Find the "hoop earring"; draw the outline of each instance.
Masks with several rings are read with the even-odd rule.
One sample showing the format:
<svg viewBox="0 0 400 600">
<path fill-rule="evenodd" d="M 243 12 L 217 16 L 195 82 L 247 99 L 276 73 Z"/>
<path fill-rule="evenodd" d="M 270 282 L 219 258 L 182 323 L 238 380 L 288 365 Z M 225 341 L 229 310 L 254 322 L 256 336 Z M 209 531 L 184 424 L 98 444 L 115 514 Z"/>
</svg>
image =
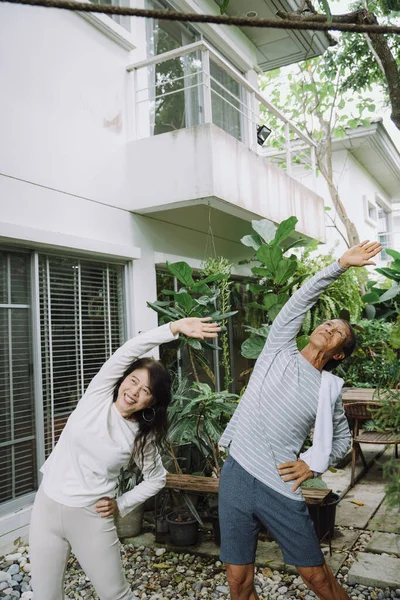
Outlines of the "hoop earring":
<svg viewBox="0 0 400 600">
<path fill-rule="evenodd" d="M 143 420 L 147 423 L 152 423 L 154 420 L 156 412 L 154 408 L 152 407 L 148 407 L 143 410 L 142 413 Z M 146 418 L 145 413 L 146 410 L 152 410 L 153 412 L 152 417 L 150 418 Z"/>
</svg>

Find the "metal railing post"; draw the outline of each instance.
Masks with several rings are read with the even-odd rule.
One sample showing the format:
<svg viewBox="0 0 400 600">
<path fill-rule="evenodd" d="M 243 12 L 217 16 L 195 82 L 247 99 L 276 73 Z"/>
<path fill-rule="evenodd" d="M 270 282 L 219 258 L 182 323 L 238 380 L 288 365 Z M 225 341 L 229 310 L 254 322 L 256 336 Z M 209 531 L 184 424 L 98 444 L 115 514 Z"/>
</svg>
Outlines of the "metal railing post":
<svg viewBox="0 0 400 600">
<path fill-rule="evenodd" d="M 311 146 L 311 154 L 312 174 L 312 188 L 315 193 L 316 191 L 316 179 L 317 173 L 316 168 L 317 170 L 316 163 L 316 151 L 315 146 Z"/>
<path fill-rule="evenodd" d="M 292 172 L 291 152 L 290 141 L 290 125 L 286 121 L 285 126 L 285 136 L 286 158 L 286 170 L 287 174 L 291 176 Z"/>
<path fill-rule="evenodd" d="M 212 109 L 211 86 L 210 63 L 210 53 L 208 49 L 202 49 L 201 53 L 202 59 L 203 83 L 202 81 L 203 97 L 203 109 L 204 123 L 212 123 Z"/>
</svg>

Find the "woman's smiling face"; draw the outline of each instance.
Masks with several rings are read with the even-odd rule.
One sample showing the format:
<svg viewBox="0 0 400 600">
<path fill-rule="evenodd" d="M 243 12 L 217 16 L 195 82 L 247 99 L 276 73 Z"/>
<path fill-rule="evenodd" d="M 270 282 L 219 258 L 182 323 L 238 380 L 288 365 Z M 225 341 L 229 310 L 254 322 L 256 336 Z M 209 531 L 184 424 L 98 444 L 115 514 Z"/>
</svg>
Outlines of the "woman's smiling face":
<svg viewBox="0 0 400 600">
<path fill-rule="evenodd" d="M 116 407 L 123 417 L 128 418 L 136 412 L 143 410 L 151 405 L 153 398 L 150 386 L 150 376 L 149 371 L 145 368 L 139 368 L 130 373 L 122 382 L 118 391 L 118 395 L 115 403 Z"/>
</svg>

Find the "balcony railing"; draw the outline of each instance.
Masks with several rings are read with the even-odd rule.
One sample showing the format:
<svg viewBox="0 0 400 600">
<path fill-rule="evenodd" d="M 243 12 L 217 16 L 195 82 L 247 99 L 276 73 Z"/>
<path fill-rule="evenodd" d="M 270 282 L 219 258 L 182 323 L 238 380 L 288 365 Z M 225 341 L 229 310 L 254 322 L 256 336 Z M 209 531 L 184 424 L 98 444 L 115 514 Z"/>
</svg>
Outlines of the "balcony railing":
<svg viewBox="0 0 400 600">
<path fill-rule="evenodd" d="M 296 171 L 304 173 L 304 168 L 311 173 L 314 184 L 316 171 L 315 156 L 315 143 L 276 107 L 220 54 L 203 40 L 164 53 L 127 67 L 127 71 L 131 73 L 134 99 L 134 114 L 132 126 L 132 139 L 140 139 L 167 132 L 209 123 L 213 123 L 244 144 L 253 151 L 263 155 L 283 168 L 290 175 L 296 178 Z M 261 110 L 268 125 L 268 114 L 274 123 L 277 119 L 284 124 L 284 135 L 280 136 L 272 134 L 261 151 L 257 141 L 257 128 L 260 124 Z"/>
</svg>

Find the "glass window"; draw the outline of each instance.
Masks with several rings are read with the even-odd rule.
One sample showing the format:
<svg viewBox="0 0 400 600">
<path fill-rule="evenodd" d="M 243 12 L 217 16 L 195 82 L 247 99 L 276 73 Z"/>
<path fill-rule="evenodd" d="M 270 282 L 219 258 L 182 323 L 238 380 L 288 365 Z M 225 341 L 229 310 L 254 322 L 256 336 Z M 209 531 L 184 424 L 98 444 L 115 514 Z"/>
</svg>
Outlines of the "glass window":
<svg viewBox="0 0 400 600">
<path fill-rule="evenodd" d="M 45 448 L 46 457 L 51 452 L 69 416 L 92 379 L 106 360 L 122 343 L 124 336 L 123 301 L 123 267 L 72 258 L 40 256 L 39 265 L 40 312 L 41 328 L 42 369 Z"/>
<path fill-rule="evenodd" d="M 248 294 L 246 282 L 235 278 L 231 291 L 231 310 L 238 311 L 236 315 L 228 321 L 228 327 L 230 354 L 230 367 L 232 382 L 229 390 L 238 394 L 248 382 L 250 371 L 254 363 L 241 355 L 241 345 L 247 339 L 248 335 L 245 331 L 246 317 L 245 305 Z M 178 352 L 176 346 L 172 343 L 160 347 L 160 358 L 170 371 L 179 378 L 186 375 L 190 381 L 194 378 L 188 375 L 193 373 L 193 367 L 190 362 L 187 352 Z M 216 389 L 224 389 L 225 372 L 221 363 L 219 351 L 206 348 L 204 355 L 207 360 L 211 370 L 219 384 Z M 169 273 L 160 268 L 156 270 L 157 278 L 157 299 L 162 300 L 170 300 L 171 296 L 161 294 L 163 290 L 171 290 L 178 289 L 179 285 L 176 279 Z M 205 368 L 196 363 L 196 370 L 200 381 L 205 382 L 213 387 L 210 377 Z"/>
<path fill-rule="evenodd" d="M 201 62 L 199 52 L 194 53 L 159 63 L 148 68 L 148 83 L 151 129 L 151 134 L 155 135 L 197 125 L 201 122 Z M 197 41 L 201 37 L 191 26 L 175 22 L 147 19 L 147 50 L 148 56 L 159 55 Z M 148 8 L 157 9 L 172 8 L 161 2 L 154 0 L 149 0 L 147 4 Z"/>
<path fill-rule="evenodd" d="M 211 60 L 210 65 L 211 84 L 212 94 L 212 119 L 213 123 L 240 141 L 242 141 L 242 116 L 241 87 L 239 83 L 232 78 L 228 72 L 224 71 L 221 67 Z"/>
<path fill-rule="evenodd" d="M 105 4 L 114 6 L 125 7 L 130 7 L 130 0 L 92 0 L 90 1 L 96 4 Z M 130 31 L 131 29 L 131 17 L 127 16 L 115 15 L 109 15 L 112 19 L 127 30 Z"/>
<path fill-rule="evenodd" d="M 0 451 L 1 455 L 0 468 L 0 502 L 13 500 L 36 489 L 36 451 L 35 412 L 33 388 L 33 370 L 31 348 L 31 331 L 30 322 L 31 318 L 30 293 L 30 255 L 17 252 L 0 251 Z"/>
<path fill-rule="evenodd" d="M 383 260 L 387 260 L 388 256 L 385 249 L 390 247 L 389 217 L 389 214 L 382 207 L 378 207 L 378 224 L 377 228 L 378 230 L 378 238 L 382 246 L 381 259 Z"/>
</svg>

